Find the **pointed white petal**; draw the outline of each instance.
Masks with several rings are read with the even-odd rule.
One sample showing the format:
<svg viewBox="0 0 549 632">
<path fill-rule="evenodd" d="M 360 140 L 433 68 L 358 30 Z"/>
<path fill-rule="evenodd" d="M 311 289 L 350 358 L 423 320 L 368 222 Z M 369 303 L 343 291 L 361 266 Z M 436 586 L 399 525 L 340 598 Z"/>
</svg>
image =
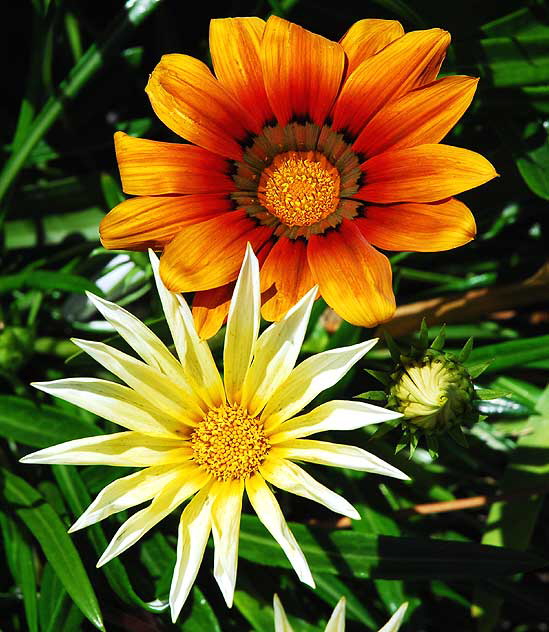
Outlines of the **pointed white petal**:
<svg viewBox="0 0 549 632">
<path fill-rule="evenodd" d="M 224 354 L 224 380 L 227 397 L 230 403 L 240 403 L 240 398 L 247 371 L 251 363 L 259 330 L 260 320 L 260 289 L 258 261 L 250 245 L 248 244 L 242 266 L 235 287 L 229 310 L 225 337 Z"/>
<path fill-rule="evenodd" d="M 373 424 L 380 423 L 401 417 L 402 414 L 363 402 L 339 400 L 333 400 L 319 406 L 308 413 L 291 419 L 279 425 L 269 439 L 272 445 L 288 440 L 305 437 L 320 432 L 332 430 L 352 430 Z"/>
<path fill-rule="evenodd" d="M 115 329 L 119 334 L 143 359 L 149 365 L 157 369 L 184 388 L 188 388 L 181 366 L 177 360 L 163 343 L 144 323 L 120 306 L 87 292 L 88 298 L 103 316 Z"/>
<path fill-rule="evenodd" d="M 308 292 L 294 307 L 290 309 L 281 321 L 272 324 L 262 333 L 257 342 L 253 362 L 246 376 L 242 397 L 242 404 L 254 416 L 259 413 L 279 386 L 287 379 L 295 365 L 302 345 L 310 315 L 311 309 L 317 294 L 316 286 Z"/>
<path fill-rule="evenodd" d="M 381 474 L 405 480 L 409 480 L 408 476 L 376 456 L 358 447 L 314 440 L 296 439 L 279 445 L 271 449 L 272 456 L 313 463 Z"/>
<path fill-rule="evenodd" d="M 275 623 L 275 632 L 294 632 L 288 620 L 285 612 L 279 598 L 277 594 L 275 594 L 273 599 L 273 603 Z"/>
<path fill-rule="evenodd" d="M 360 516 L 354 507 L 340 495 L 334 492 L 317 481 L 300 467 L 288 460 L 269 456 L 260 468 L 261 474 L 268 482 L 281 489 L 315 501 L 338 513 L 354 519 L 360 519 Z"/>
<path fill-rule="evenodd" d="M 298 412 L 316 397 L 319 393 L 333 385 L 341 379 L 357 361 L 361 359 L 376 343 L 378 339 L 374 339 L 352 346 L 331 350 L 309 357 L 295 368 L 290 375 L 276 390 L 267 404 L 261 416 L 267 427 L 272 429 Z"/>
<path fill-rule="evenodd" d="M 155 497 L 163 488 L 184 475 L 190 468 L 185 465 L 166 465 L 150 467 L 114 481 L 105 487 L 82 515 L 78 519 L 68 531 L 73 532 L 98 522 L 113 514 L 145 502 Z"/>
<path fill-rule="evenodd" d="M 135 358 L 103 343 L 73 339 L 73 342 L 103 366 L 123 381 L 164 415 L 168 415 L 176 420 L 180 419 L 194 425 L 202 418 L 207 409 L 204 403 L 190 390 L 184 390 L 181 385 L 175 383 L 163 373 Z"/>
<path fill-rule="evenodd" d="M 223 384 L 208 345 L 205 341 L 201 341 L 196 332 L 190 309 L 182 296 L 171 292 L 165 287 L 160 277 L 159 268 L 159 260 L 152 250 L 148 251 L 158 291 L 166 318 L 177 352 L 185 378 L 192 388 L 204 401 L 210 407 L 215 407 L 221 405 L 225 399 Z"/>
<path fill-rule="evenodd" d="M 238 550 L 243 491 L 244 485 L 242 480 L 235 480 L 226 482 L 220 482 L 212 488 L 212 495 L 215 491 L 216 497 L 212 507 L 212 532 L 215 546 L 214 563 L 214 576 L 219 586 L 228 607 L 232 607 L 237 573 Z"/>
<path fill-rule="evenodd" d="M 279 504 L 262 477 L 257 474 L 246 480 L 246 490 L 251 503 L 260 520 L 282 548 L 301 581 L 314 588 L 315 584 L 306 560 L 295 538 L 288 527 L 281 510 Z"/>
<path fill-rule="evenodd" d="M 403 620 L 409 603 L 403 603 L 399 608 L 394 614 L 391 618 L 378 632 L 396 632 L 398 631 Z"/>
<path fill-rule="evenodd" d="M 194 497 L 183 511 L 180 521 L 178 534 L 177 557 L 172 580 L 169 599 L 172 621 L 175 622 L 186 600 L 197 575 L 204 553 L 211 529 L 211 506 L 213 499 L 209 494 L 211 485 L 207 485 Z"/>
<path fill-rule="evenodd" d="M 325 632 L 345 632 L 345 611 L 346 601 L 343 596 L 339 601 L 330 618 L 325 629 Z"/>
<path fill-rule="evenodd" d="M 32 383 L 34 387 L 47 393 L 60 398 L 130 430 L 149 434 L 184 438 L 186 433 L 189 429 L 180 421 L 162 413 L 139 394 L 127 387 L 113 382 L 91 378 L 68 378 L 48 382 Z"/>
<path fill-rule="evenodd" d="M 131 431 L 68 441 L 33 453 L 22 458 L 20 462 L 36 464 L 40 463 L 86 465 L 100 464 L 104 465 L 137 467 L 175 463 L 180 463 L 192 457 L 193 451 L 186 443 L 176 439 L 151 436 Z"/>
<path fill-rule="evenodd" d="M 129 548 L 154 526 L 175 509 L 190 496 L 203 487 L 209 481 L 209 476 L 196 467 L 192 473 L 188 473 L 184 480 L 177 480 L 166 487 L 152 502 L 149 506 L 132 515 L 118 530 L 97 563 L 97 567 L 100 567 Z"/>
</svg>

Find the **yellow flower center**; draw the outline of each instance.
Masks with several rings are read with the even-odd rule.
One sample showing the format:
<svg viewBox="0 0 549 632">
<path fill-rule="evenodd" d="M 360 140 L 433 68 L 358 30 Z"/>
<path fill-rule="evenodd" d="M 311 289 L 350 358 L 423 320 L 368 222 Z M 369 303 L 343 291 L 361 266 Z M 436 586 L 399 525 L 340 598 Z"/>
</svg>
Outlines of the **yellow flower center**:
<svg viewBox="0 0 549 632">
<path fill-rule="evenodd" d="M 290 151 L 276 156 L 270 166 L 263 170 L 258 188 L 258 194 L 261 204 L 287 226 L 309 226 L 322 220 L 335 211 L 339 205 L 340 177 L 338 170 L 320 153 L 311 151 L 307 152 Z"/>
<path fill-rule="evenodd" d="M 190 439 L 194 452 L 194 460 L 217 479 L 223 481 L 245 479 L 253 475 L 258 469 L 264 460 L 270 449 L 270 443 L 264 433 L 263 423 L 257 418 L 250 416 L 247 411 L 239 406 L 231 405 L 224 405 L 217 408 L 210 409 L 192 433 Z"/>
</svg>

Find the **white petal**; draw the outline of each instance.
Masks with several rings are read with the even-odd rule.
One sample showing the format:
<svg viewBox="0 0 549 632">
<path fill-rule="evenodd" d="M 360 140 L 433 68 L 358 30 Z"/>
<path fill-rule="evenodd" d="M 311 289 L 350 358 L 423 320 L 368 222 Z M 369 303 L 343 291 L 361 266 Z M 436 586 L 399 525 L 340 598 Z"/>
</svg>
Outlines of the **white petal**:
<svg viewBox="0 0 549 632">
<path fill-rule="evenodd" d="M 69 530 L 69 532 L 73 532 L 98 522 L 113 514 L 137 505 L 149 500 L 156 496 L 165 487 L 190 469 L 184 465 L 164 465 L 150 467 L 114 481 L 105 487 Z"/>
<path fill-rule="evenodd" d="M 358 447 L 320 441 L 300 439 L 284 443 L 272 448 L 271 454 L 274 456 L 313 463 L 381 474 L 405 480 L 409 480 L 408 476 L 376 456 Z"/>
<path fill-rule="evenodd" d="M 275 594 L 273 599 L 273 603 L 275 622 L 275 632 L 294 632 L 288 620 L 285 612 L 279 598 L 277 594 Z"/>
<path fill-rule="evenodd" d="M 352 346 L 330 350 L 317 354 L 306 359 L 295 368 L 287 379 L 276 390 L 267 404 L 261 416 L 267 428 L 274 428 L 280 423 L 288 419 L 298 412 L 310 402 L 321 392 L 337 383 L 349 370 L 360 359 L 376 344 L 377 338 Z"/>
<path fill-rule="evenodd" d="M 284 490 L 320 503 L 335 512 L 357 520 L 361 517 L 351 504 L 338 494 L 321 484 L 296 464 L 284 459 L 278 459 L 274 457 L 268 457 L 260 468 L 260 472 L 267 481 L 277 487 Z"/>
<path fill-rule="evenodd" d="M 330 618 L 325 629 L 325 632 L 345 632 L 345 609 L 346 601 L 343 596 L 339 601 Z"/>
<path fill-rule="evenodd" d="M 158 291 L 166 318 L 186 380 L 209 407 L 220 406 L 225 400 L 223 384 L 208 345 L 205 341 L 201 341 L 196 332 L 190 309 L 181 295 L 170 292 L 164 285 L 160 277 L 159 268 L 159 260 L 152 250 L 148 251 Z"/>
<path fill-rule="evenodd" d="M 196 467 L 192 475 L 187 475 L 184 480 L 178 480 L 166 487 L 163 492 L 156 497 L 149 506 L 132 515 L 118 530 L 97 563 L 97 567 L 102 566 L 137 542 L 141 537 L 189 497 L 204 486 L 209 481 L 209 476 Z"/>
<path fill-rule="evenodd" d="M 103 343 L 73 339 L 73 342 L 92 357 L 99 363 L 131 387 L 153 406 L 163 413 L 168 415 L 175 419 L 188 420 L 193 426 L 202 418 L 207 409 L 204 403 L 190 390 L 184 390 L 181 385 L 175 383 L 163 373 L 135 358 Z"/>
<path fill-rule="evenodd" d="M 246 480 L 246 490 L 251 503 L 260 520 L 282 548 L 301 581 L 314 588 L 315 584 L 306 560 L 295 538 L 288 527 L 278 503 L 262 477 L 257 474 Z"/>
<path fill-rule="evenodd" d="M 91 437 L 66 442 L 32 453 L 22 458 L 20 462 L 37 464 L 41 463 L 60 464 L 89 465 L 100 464 L 104 465 L 138 467 L 175 463 L 180 463 L 192 457 L 192 449 L 180 440 L 162 437 L 155 437 L 131 431 Z"/>
<path fill-rule="evenodd" d="M 246 376 L 242 397 L 242 405 L 248 409 L 249 413 L 253 416 L 258 414 L 281 383 L 287 379 L 295 365 L 303 342 L 312 306 L 316 297 L 317 287 L 308 292 L 295 306 L 290 309 L 281 321 L 272 324 L 261 334 L 256 345 L 253 362 Z"/>
<path fill-rule="evenodd" d="M 177 559 L 172 580 L 169 599 L 172 619 L 175 622 L 186 600 L 197 575 L 204 553 L 211 529 L 211 506 L 213 499 L 209 494 L 210 484 L 201 490 L 190 502 L 184 510 L 181 517 L 178 532 Z"/>
<path fill-rule="evenodd" d="M 243 491 L 244 485 L 242 480 L 222 482 L 214 486 L 216 497 L 212 507 L 212 532 L 215 546 L 214 563 L 214 576 L 219 586 L 228 607 L 232 607 L 237 573 L 238 550 Z"/>
<path fill-rule="evenodd" d="M 269 438 L 272 445 L 288 440 L 305 437 L 320 432 L 332 430 L 352 430 L 373 424 L 380 423 L 401 417 L 402 414 L 363 402 L 339 400 L 332 400 L 321 405 L 304 415 L 293 418 L 281 424 Z"/>
<path fill-rule="evenodd" d="M 137 432 L 183 438 L 187 429 L 181 421 L 162 413 L 139 394 L 127 387 L 113 382 L 91 378 L 69 378 L 48 382 L 33 383 L 33 387 L 69 402 L 121 426 Z"/>
<path fill-rule="evenodd" d="M 118 333 L 143 359 L 150 366 L 156 368 L 175 382 L 186 388 L 188 388 L 181 365 L 164 344 L 143 322 L 121 307 L 92 294 L 87 292 L 88 298 L 109 323 L 115 328 Z"/>
<path fill-rule="evenodd" d="M 260 324 L 260 289 L 258 261 L 250 245 L 248 244 L 241 269 L 235 287 L 229 310 L 225 337 L 224 354 L 224 380 L 227 397 L 230 403 L 240 403 L 240 398 L 245 378 L 253 357 Z"/>
<path fill-rule="evenodd" d="M 406 610 L 408 606 L 408 603 L 403 603 L 391 618 L 378 632 L 397 632 L 399 629 L 404 617 Z"/>
</svg>

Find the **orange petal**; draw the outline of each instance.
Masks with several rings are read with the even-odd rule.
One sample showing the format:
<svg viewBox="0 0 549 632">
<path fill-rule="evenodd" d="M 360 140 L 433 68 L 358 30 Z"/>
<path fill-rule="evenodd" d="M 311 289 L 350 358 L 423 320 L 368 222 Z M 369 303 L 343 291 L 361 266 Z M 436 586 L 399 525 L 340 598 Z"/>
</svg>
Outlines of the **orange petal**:
<svg viewBox="0 0 549 632">
<path fill-rule="evenodd" d="M 319 125 L 323 125 L 340 87 L 345 61 L 345 55 L 340 45 L 275 16 L 271 16 L 266 25 L 261 48 L 261 58 L 263 74 L 266 90 L 271 106 L 280 124 L 284 125 L 294 118 L 308 118 Z"/>
<path fill-rule="evenodd" d="M 245 211 L 237 210 L 223 214 L 208 221 L 187 226 L 168 244 L 160 261 L 160 274 L 167 288 L 172 291 L 179 292 L 208 290 L 228 283 L 236 279 L 243 259 L 247 242 L 251 244 L 254 251 L 260 248 L 269 238 L 272 233 L 272 228 L 260 225 L 248 217 Z"/>
<path fill-rule="evenodd" d="M 364 173 L 365 184 L 354 197 L 376 203 L 411 202 L 435 202 L 480 185 L 497 176 L 492 164 L 479 154 L 462 148 L 438 144 L 427 144 L 414 147 L 385 152 L 366 161 L 361 167 Z"/>
<path fill-rule="evenodd" d="M 335 104 L 333 114 L 333 128 L 340 130 L 344 130 L 354 136 L 358 135 L 365 125 L 381 107 L 414 88 L 434 58 L 438 59 L 442 51 L 446 50 L 450 40 L 449 34 L 441 28 L 410 32 L 391 43 L 378 53 L 362 62 L 347 79 Z"/>
<path fill-rule="evenodd" d="M 366 59 L 372 56 L 381 50 L 393 41 L 404 35 L 404 30 L 402 26 L 398 21 L 377 19 L 364 19 L 358 21 L 352 25 L 345 35 L 341 38 L 340 43 L 346 53 L 347 61 L 347 65 L 345 73 L 345 77 L 349 76 L 356 67 Z"/>
<path fill-rule="evenodd" d="M 216 334 L 223 324 L 227 317 L 236 280 L 222 286 L 208 290 L 196 292 L 194 296 L 192 311 L 195 327 L 199 335 L 202 339 L 207 339 Z"/>
<path fill-rule="evenodd" d="M 476 89 L 478 79 L 464 76 L 451 76 L 439 80 L 429 85 L 410 92 L 380 110 L 362 131 L 353 146 L 354 150 L 370 157 L 385 151 L 409 147 L 421 144 L 436 143 L 443 139 L 461 117 L 470 104 Z"/>
<path fill-rule="evenodd" d="M 434 204 L 420 204 L 408 203 L 397 205 L 365 207 L 365 218 L 356 220 L 356 224 L 366 239 L 375 246 L 385 250 L 432 252 L 447 250 L 463 245 L 474 239 L 476 232 L 475 220 L 469 209 L 461 202 L 454 198 Z"/>
<path fill-rule="evenodd" d="M 336 230 L 311 237 L 308 244 L 308 260 L 315 279 L 319 284 L 321 294 L 326 301 L 342 318 L 355 325 L 372 327 L 391 318 L 395 310 L 395 300 L 392 288 L 392 271 L 388 259 L 370 245 L 361 233 L 353 220 L 344 220 Z"/>
<path fill-rule="evenodd" d="M 116 154 L 122 182 L 123 189 L 126 193 L 136 195 L 189 194 L 194 193 L 231 193 L 235 188 L 234 182 L 228 174 L 230 166 L 226 159 L 209 151 L 193 145 L 160 142 L 132 137 L 122 132 L 117 132 L 114 137 Z"/>
<path fill-rule="evenodd" d="M 238 104 L 213 76 L 205 64 L 190 56 L 179 54 L 171 54 L 163 56 L 150 77 L 146 90 L 154 110 L 161 121 L 173 131 L 189 141 L 213 152 L 237 160 L 242 158 L 242 144 L 249 135 L 248 131 L 258 132 L 255 122 Z"/>
<path fill-rule="evenodd" d="M 212 194 L 210 195 L 198 195 L 159 197 L 138 197 L 127 200 L 118 205 L 109 212 L 101 222 L 99 229 L 102 244 L 105 248 L 114 249 L 145 250 L 149 248 L 161 251 L 184 226 L 204 221 L 225 213 L 234 207 L 226 195 Z"/>
<path fill-rule="evenodd" d="M 260 54 L 260 45 L 266 23 L 261 19 L 254 16 L 244 18 L 235 18 L 213 19 L 210 23 L 210 50 L 215 74 L 220 82 L 225 88 L 256 121 L 259 127 L 263 127 L 267 121 L 273 118 L 273 113 L 266 95 L 261 69 Z"/>
<path fill-rule="evenodd" d="M 229 283 L 214 289 L 196 292 L 194 296 L 192 312 L 196 329 L 199 335 L 203 339 L 207 339 L 215 335 L 226 320 L 228 313 L 232 296 L 237 281 L 233 281 Z M 260 265 L 264 262 L 266 257 L 272 248 L 272 241 L 268 241 L 256 254 Z"/>
<path fill-rule="evenodd" d="M 307 259 L 307 243 L 302 239 L 293 240 L 282 237 L 276 242 L 261 269 L 261 291 L 265 292 L 274 286 L 275 291 L 273 295 L 264 302 L 261 312 L 265 319 L 271 321 L 278 321 L 315 283 Z"/>
</svg>

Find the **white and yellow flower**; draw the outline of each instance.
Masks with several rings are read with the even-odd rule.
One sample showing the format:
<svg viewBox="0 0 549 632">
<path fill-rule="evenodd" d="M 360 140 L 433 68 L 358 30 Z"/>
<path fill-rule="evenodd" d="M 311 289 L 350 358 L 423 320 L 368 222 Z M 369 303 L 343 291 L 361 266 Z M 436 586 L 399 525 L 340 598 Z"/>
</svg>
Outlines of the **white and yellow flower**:
<svg viewBox="0 0 549 632">
<path fill-rule="evenodd" d="M 325 629 L 325 632 L 344 632 L 345 628 L 345 609 L 346 601 L 343 596 L 336 606 Z M 275 632 L 293 632 L 279 598 L 275 593 L 274 598 L 275 628 Z M 378 632 L 397 632 L 403 620 L 408 604 L 404 603 L 398 609 L 391 618 Z"/>
<path fill-rule="evenodd" d="M 168 291 L 159 278 L 157 257 L 151 252 L 151 260 L 160 297 L 177 353 L 179 362 L 153 332 L 126 310 L 95 296 L 88 297 L 128 344 L 142 357 L 141 361 L 103 343 L 75 340 L 76 344 L 121 380 L 125 385 L 94 378 L 73 378 L 33 384 L 39 388 L 126 428 L 124 432 L 69 441 L 28 455 L 21 461 L 29 463 L 97 464 L 145 468 L 106 486 L 70 530 L 86 527 L 120 511 L 153 500 L 147 507 L 136 512 L 120 527 L 97 564 L 101 566 L 136 543 L 150 528 L 191 497 L 180 519 L 176 564 L 170 594 L 171 615 L 175 621 L 195 580 L 211 530 L 215 546 L 214 574 L 228 606 L 232 604 L 237 568 L 240 517 L 244 490 L 260 520 L 281 546 L 302 582 L 315 586 L 307 562 L 288 526 L 269 484 L 320 503 L 336 512 L 358 520 L 359 514 L 345 499 L 318 482 L 293 461 L 297 460 L 364 471 L 405 479 L 407 475 L 360 448 L 304 438 L 324 430 L 349 430 L 393 419 L 400 414 L 364 403 L 352 401 L 329 401 L 302 415 L 295 416 L 322 391 L 336 383 L 375 343 L 376 339 L 312 356 L 295 367 L 317 289 L 310 290 L 280 321 L 271 325 L 258 337 L 260 322 L 260 286 L 258 261 L 248 247 L 229 310 L 224 350 L 224 380 L 220 376 L 207 343 L 198 338 L 190 310 L 181 296 Z"/>
</svg>

